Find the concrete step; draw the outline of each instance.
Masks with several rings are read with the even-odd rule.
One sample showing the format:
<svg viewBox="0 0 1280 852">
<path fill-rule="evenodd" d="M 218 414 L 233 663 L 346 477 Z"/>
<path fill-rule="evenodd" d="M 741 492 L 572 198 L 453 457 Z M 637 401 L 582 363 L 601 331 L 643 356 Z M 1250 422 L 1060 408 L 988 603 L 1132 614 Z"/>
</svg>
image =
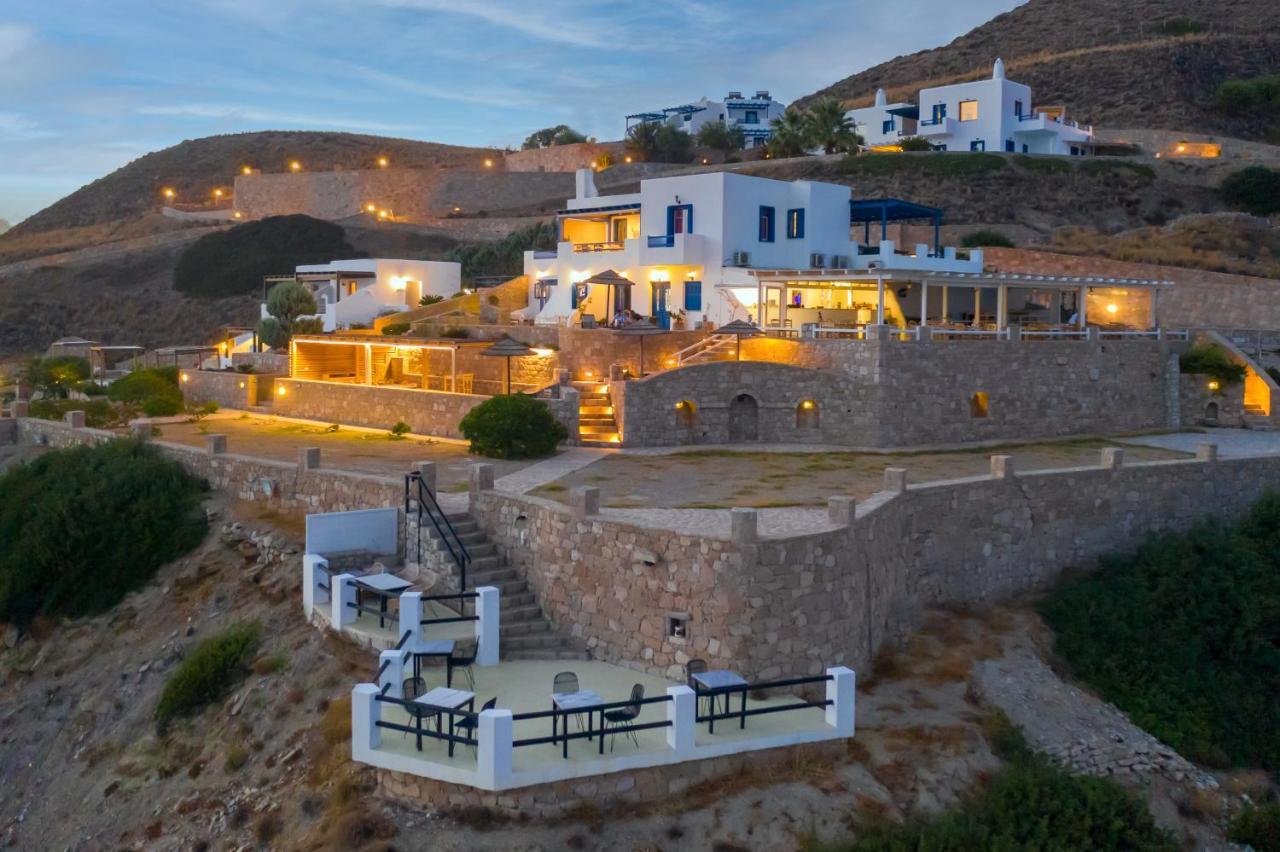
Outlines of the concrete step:
<svg viewBox="0 0 1280 852">
<path fill-rule="evenodd" d="M 597 439 L 602 436 L 596 436 L 591 439 L 584 438 L 579 440 L 579 445 L 583 447 L 596 448 L 614 448 L 620 445 L 620 439 L 618 435 L 607 436 L 605 440 Z"/>
<path fill-rule="evenodd" d="M 495 554 L 489 554 L 477 556 L 469 548 L 469 553 L 472 553 L 472 558 L 468 568 L 469 577 L 476 574 L 482 574 L 499 569 L 501 565 L 501 559 Z"/>
<path fill-rule="evenodd" d="M 512 623 L 504 622 L 500 630 L 500 636 L 513 639 L 533 639 L 545 637 L 550 641 L 559 641 L 560 637 L 552 631 L 549 623 L 543 620 Z"/>
<path fill-rule="evenodd" d="M 516 569 L 506 564 L 496 564 L 481 570 L 469 570 L 469 577 L 474 577 L 478 583 L 493 584 L 500 582 L 519 579 L 519 575 Z M 493 557 L 496 563 L 498 558 Z"/>
<path fill-rule="evenodd" d="M 612 418 L 614 414 L 614 408 L 610 405 L 592 405 L 580 404 L 579 410 L 580 418 L 593 417 L 608 417 Z"/>
<path fill-rule="evenodd" d="M 506 649 L 511 650 L 554 649 L 558 648 L 573 647 L 575 643 L 568 639 L 552 632 L 545 631 L 532 635 L 502 636 L 502 642 Z"/>
<path fill-rule="evenodd" d="M 1256 431 L 1276 431 L 1280 426 L 1270 417 L 1263 415 L 1246 414 L 1242 417 L 1245 428 Z"/>
<path fill-rule="evenodd" d="M 605 424 L 585 423 L 579 425 L 579 433 L 583 436 L 589 435 L 616 434 L 616 427 L 612 424 Z"/>
<path fill-rule="evenodd" d="M 506 659 L 535 661 L 542 660 L 590 660 L 590 655 L 586 649 L 568 648 L 560 648 L 556 649 L 515 649 L 509 654 L 504 652 L 502 656 Z"/>
</svg>

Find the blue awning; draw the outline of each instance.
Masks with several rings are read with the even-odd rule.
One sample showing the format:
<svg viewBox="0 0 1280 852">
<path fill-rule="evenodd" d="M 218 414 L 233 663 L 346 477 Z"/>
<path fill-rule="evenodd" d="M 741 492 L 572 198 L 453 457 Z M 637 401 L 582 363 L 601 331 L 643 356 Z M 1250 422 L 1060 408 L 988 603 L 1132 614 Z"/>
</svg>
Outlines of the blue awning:
<svg viewBox="0 0 1280 852">
<path fill-rule="evenodd" d="M 576 215 L 602 213 L 620 211 L 638 211 L 640 208 L 640 202 L 635 203 L 576 209 L 566 209 L 558 211 L 556 215 L 562 217 L 572 217 Z"/>
<path fill-rule="evenodd" d="M 664 113 L 656 112 L 644 112 L 625 116 L 626 120 L 638 120 L 646 122 L 653 121 L 660 121 L 665 120 L 666 116 Z"/>
<path fill-rule="evenodd" d="M 884 198 L 876 199 L 850 200 L 851 223 L 914 220 L 926 219 L 940 221 L 943 215 L 943 210 L 899 199 Z"/>
<path fill-rule="evenodd" d="M 889 114 L 900 116 L 905 118 L 918 119 L 919 115 L 919 109 L 917 105 L 912 105 L 908 104 L 902 106 L 886 109 Z"/>
</svg>

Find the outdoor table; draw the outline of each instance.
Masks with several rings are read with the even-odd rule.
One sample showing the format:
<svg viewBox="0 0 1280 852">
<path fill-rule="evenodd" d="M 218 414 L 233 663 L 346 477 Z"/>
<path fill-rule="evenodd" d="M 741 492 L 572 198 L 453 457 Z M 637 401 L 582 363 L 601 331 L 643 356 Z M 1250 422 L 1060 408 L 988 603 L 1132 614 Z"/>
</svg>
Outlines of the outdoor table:
<svg viewBox="0 0 1280 852">
<path fill-rule="evenodd" d="M 355 579 L 357 590 L 357 606 L 361 605 L 363 600 L 363 592 L 368 591 L 379 597 L 379 628 L 385 627 L 385 621 L 387 613 L 389 599 L 397 596 L 413 584 L 390 573 L 383 573 L 359 577 Z M 361 612 L 358 608 L 357 613 L 357 618 Z"/>
<path fill-rule="evenodd" d="M 695 691 L 699 694 L 710 695 L 712 708 L 709 720 L 709 733 L 714 733 L 716 696 L 724 695 L 726 699 L 726 714 L 729 710 L 731 693 L 738 691 L 741 695 L 740 728 L 745 728 L 748 682 L 735 672 L 724 670 L 715 670 L 693 674 L 693 679 L 698 687 Z"/>
<path fill-rule="evenodd" d="M 434 710 L 456 710 L 465 705 L 469 711 L 474 712 L 474 693 L 445 687 L 438 687 L 415 699 L 415 702 Z M 449 758 L 454 756 L 455 713 L 449 713 L 449 729 L 448 752 Z M 417 750 L 422 750 L 421 717 L 418 717 Z M 437 714 L 437 733 L 440 732 L 439 714 Z"/>
<path fill-rule="evenodd" d="M 552 693 L 553 711 L 553 737 L 557 736 L 557 720 L 563 717 L 562 741 L 563 757 L 567 760 L 568 740 L 568 722 L 570 714 L 586 712 L 588 717 L 588 740 L 592 739 L 591 733 L 594 729 L 591 716 L 597 706 L 603 705 L 603 700 L 594 690 L 580 690 L 575 692 L 561 693 Z M 601 727 L 603 730 L 603 709 L 601 715 Z"/>
<path fill-rule="evenodd" d="M 455 640 L 420 640 L 413 649 L 414 678 L 421 678 L 421 657 L 444 657 L 446 661 L 446 686 L 451 687 L 452 668 L 447 664 L 447 658 L 453 654 L 455 647 Z"/>
</svg>

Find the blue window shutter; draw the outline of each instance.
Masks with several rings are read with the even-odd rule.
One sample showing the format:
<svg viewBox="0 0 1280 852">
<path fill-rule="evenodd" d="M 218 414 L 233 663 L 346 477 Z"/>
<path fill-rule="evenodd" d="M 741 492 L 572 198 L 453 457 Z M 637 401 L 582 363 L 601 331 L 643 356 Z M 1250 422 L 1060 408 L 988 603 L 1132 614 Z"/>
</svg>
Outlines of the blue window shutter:
<svg viewBox="0 0 1280 852">
<path fill-rule="evenodd" d="M 693 206 L 690 204 L 685 206 L 686 211 L 685 220 L 685 233 L 693 233 Z"/>
<path fill-rule="evenodd" d="M 787 210 L 786 232 L 789 239 L 803 238 L 805 233 L 805 210 L 801 208 Z"/>
<path fill-rule="evenodd" d="M 675 205 L 668 205 L 666 213 L 666 234 L 670 235 L 674 233 Z"/>
<path fill-rule="evenodd" d="M 759 217 L 759 242 L 773 242 L 775 238 L 775 209 L 770 206 L 761 206 Z"/>
<path fill-rule="evenodd" d="M 702 300 L 701 296 L 702 286 L 702 282 L 698 281 L 686 281 L 684 287 L 684 309 L 687 311 L 702 311 Z"/>
</svg>

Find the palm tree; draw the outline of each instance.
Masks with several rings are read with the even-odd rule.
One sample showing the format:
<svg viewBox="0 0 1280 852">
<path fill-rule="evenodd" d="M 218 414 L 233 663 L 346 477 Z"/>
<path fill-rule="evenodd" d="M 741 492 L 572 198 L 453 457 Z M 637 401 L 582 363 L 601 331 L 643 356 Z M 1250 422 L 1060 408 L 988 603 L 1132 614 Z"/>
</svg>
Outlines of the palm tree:
<svg viewBox="0 0 1280 852">
<path fill-rule="evenodd" d="M 659 122 L 642 122 L 631 127 L 627 132 L 624 145 L 627 151 L 631 153 L 636 160 L 643 161 L 651 160 L 660 148 L 659 131 L 662 126 Z"/>
<path fill-rule="evenodd" d="M 856 131 L 852 119 L 848 116 L 842 103 L 834 97 L 827 97 L 816 102 L 805 114 L 806 135 L 810 144 L 823 149 L 825 154 L 832 154 L 838 151 L 853 151 L 862 142 Z"/>
<path fill-rule="evenodd" d="M 795 108 L 788 108 L 783 115 L 771 122 L 772 134 L 767 146 L 769 156 L 773 158 L 781 158 L 802 156 L 806 154 L 808 149 L 808 131 L 806 114 Z"/>
<path fill-rule="evenodd" d="M 727 156 L 732 151 L 742 149 L 746 143 L 745 136 L 741 128 L 736 125 L 728 125 L 721 121 L 715 121 L 704 124 L 699 130 L 696 137 L 699 146 L 717 151 Z"/>
</svg>

